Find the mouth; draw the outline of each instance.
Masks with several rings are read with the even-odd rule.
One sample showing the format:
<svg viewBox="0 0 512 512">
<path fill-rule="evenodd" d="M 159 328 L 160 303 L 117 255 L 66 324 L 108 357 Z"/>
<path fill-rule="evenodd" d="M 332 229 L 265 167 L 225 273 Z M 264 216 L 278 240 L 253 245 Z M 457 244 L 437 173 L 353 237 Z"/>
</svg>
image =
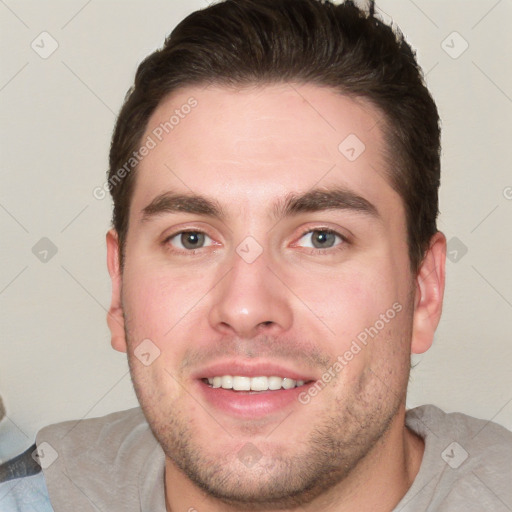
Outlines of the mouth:
<svg viewBox="0 0 512 512">
<path fill-rule="evenodd" d="M 243 392 L 249 392 L 247 391 L 257 392 L 274 391 L 287 390 L 303 386 L 311 381 L 297 380 L 289 377 L 269 376 L 254 376 L 256 377 L 240 376 L 225 375 L 201 379 L 204 383 L 213 388 L 221 388 L 225 390 L 229 390 Z"/>
<path fill-rule="evenodd" d="M 194 381 L 209 408 L 234 418 L 249 420 L 263 419 L 267 417 L 277 419 L 295 407 L 303 407 L 298 399 L 300 394 L 307 390 L 316 380 L 312 376 L 296 370 L 268 363 L 269 364 L 241 361 L 233 361 L 215 365 L 200 371 L 194 375 Z"/>
</svg>

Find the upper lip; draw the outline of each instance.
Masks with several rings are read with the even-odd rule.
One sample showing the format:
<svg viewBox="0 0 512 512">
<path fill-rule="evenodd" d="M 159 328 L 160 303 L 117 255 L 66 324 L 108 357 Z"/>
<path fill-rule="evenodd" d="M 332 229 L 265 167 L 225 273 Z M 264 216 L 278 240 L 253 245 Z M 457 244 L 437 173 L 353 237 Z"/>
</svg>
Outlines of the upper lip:
<svg viewBox="0 0 512 512">
<path fill-rule="evenodd" d="M 310 374 L 298 369 L 293 368 L 270 362 L 256 361 L 231 360 L 211 364 L 194 372 L 192 377 L 197 379 L 212 378 L 216 376 L 225 376 L 223 375 L 254 377 L 263 376 L 275 376 L 285 378 L 285 377 L 297 380 L 309 381 L 315 379 Z"/>
</svg>

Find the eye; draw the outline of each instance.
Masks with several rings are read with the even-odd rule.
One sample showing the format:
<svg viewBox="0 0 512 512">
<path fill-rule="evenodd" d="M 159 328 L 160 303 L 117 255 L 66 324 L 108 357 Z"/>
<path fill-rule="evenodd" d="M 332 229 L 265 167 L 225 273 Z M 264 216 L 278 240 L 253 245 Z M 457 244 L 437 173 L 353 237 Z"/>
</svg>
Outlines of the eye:
<svg viewBox="0 0 512 512">
<path fill-rule="evenodd" d="M 317 229 L 315 230 L 311 230 L 303 234 L 300 239 L 298 245 L 309 248 L 320 249 L 328 249 L 336 246 L 345 241 L 345 237 L 334 231 L 327 229 Z M 305 242 L 300 243 L 301 239 Z"/>
<path fill-rule="evenodd" d="M 193 250 L 212 245 L 212 240 L 209 236 L 204 233 L 197 231 L 185 231 L 176 234 L 168 238 L 167 241 L 169 243 L 174 247 L 181 250 Z"/>
</svg>

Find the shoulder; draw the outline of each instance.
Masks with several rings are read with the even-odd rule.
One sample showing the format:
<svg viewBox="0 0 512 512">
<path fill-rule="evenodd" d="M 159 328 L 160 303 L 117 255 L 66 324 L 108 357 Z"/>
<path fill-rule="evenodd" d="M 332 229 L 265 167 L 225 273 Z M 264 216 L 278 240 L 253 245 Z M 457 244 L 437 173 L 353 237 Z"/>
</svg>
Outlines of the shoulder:
<svg viewBox="0 0 512 512">
<path fill-rule="evenodd" d="M 479 419 L 460 413 L 446 413 L 432 405 L 426 405 L 407 411 L 406 425 L 425 440 L 425 450 L 420 471 L 414 484 L 415 490 L 426 495 L 431 508 L 425 509 L 439 511 L 452 510 L 456 507 L 464 506 L 466 510 L 503 510 L 512 509 L 512 464 L 512 432 L 492 421 Z"/>
<path fill-rule="evenodd" d="M 3 512 L 54 512 L 50 502 L 43 473 L 40 472 L 34 475 L 15 479 L 0 483 L 0 510 Z"/>
<path fill-rule="evenodd" d="M 38 437 L 49 434 L 63 438 L 71 434 L 76 437 L 85 431 L 91 434 L 95 434 L 108 433 L 113 431 L 117 432 L 131 432 L 138 429 L 146 430 L 147 423 L 141 409 L 138 407 L 132 409 L 116 412 L 100 417 L 75 420 L 62 422 L 45 427 L 39 431 Z"/>
<path fill-rule="evenodd" d="M 143 437 L 153 437 L 140 407 L 128 410 L 114 413 L 102 417 L 63 422 L 45 427 L 39 431 L 35 440 L 38 447 L 45 445 L 58 451 L 59 455 L 69 452 L 70 455 L 80 453 L 98 453 L 98 448 L 108 448 L 108 453 L 114 457 L 127 445 L 136 445 Z"/>
<path fill-rule="evenodd" d="M 141 487 L 148 480 L 148 488 L 154 489 L 163 484 L 165 457 L 162 449 L 155 438 L 140 408 L 136 408 L 96 418 L 65 422 L 45 427 L 37 434 L 36 441 L 39 456 L 50 498 L 55 510 L 132 510 L 133 504 L 140 502 Z"/>
<path fill-rule="evenodd" d="M 501 465 L 504 469 L 511 470 L 509 462 L 512 456 L 512 432 L 504 427 L 489 420 L 478 419 L 462 413 L 446 413 L 432 405 L 426 405 L 407 411 L 406 425 L 418 433 L 421 437 L 436 441 L 437 446 L 448 450 L 443 456 L 444 459 L 450 459 L 453 451 L 459 458 L 465 458 L 460 463 L 491 465 Z M 451 465 L 457 465 L 453 461 Z M 444 446 L 447 441 L 451 441 Z"/>
<path fill-rule="evenodd" d="M 43 450 L 46 460 L 41 462 L 47 480 L 49 476 L 49 470 L 56 466 L 64 466 L 69 470 L 90 466 L 94 468 L 94 472 L 103 471 L 107 468 L 119 467 L 120 461 L 133 461 L 147 456 L 157 443 L 147 422 L 140 408 L 113 413 L 102 417 L 63 422 L 46 427 L 39 431 L 36 437 L 37 450 Z"/>
</svg>

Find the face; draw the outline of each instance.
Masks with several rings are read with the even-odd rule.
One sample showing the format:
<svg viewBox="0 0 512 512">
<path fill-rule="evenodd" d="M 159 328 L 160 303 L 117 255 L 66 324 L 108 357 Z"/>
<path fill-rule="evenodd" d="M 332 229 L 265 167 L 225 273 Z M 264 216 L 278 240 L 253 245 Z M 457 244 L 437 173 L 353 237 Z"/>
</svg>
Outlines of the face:
<svg viewBox="0 0 512 512">
<path fill-rule="evenodd" d="M 284 84 L 239 90 L 219 88 L 188 88 L 173 94 L 152 115 L 142 142 L 150 147 L 138 167 L 129 220 L 124 270 L 118 270 L 115 234 L 109 234 L 109 262 L 114 288 L 110 318 L 114 348 L 127 350 L 133 382 L 144 413 L 173 466 L 208 493 L 234 504 L 304 503 L 343 479 L 401 422 L 401 429 L 411 350 L 425 350 L 425 322 L 436 323 L 431 311 L 423 312 L 422 285 L 410 271 L 404 211 L 401 199 L 388 182 L 380 113 L 369 104 L 345 97 L 325 87 Z"/>
</svg>

